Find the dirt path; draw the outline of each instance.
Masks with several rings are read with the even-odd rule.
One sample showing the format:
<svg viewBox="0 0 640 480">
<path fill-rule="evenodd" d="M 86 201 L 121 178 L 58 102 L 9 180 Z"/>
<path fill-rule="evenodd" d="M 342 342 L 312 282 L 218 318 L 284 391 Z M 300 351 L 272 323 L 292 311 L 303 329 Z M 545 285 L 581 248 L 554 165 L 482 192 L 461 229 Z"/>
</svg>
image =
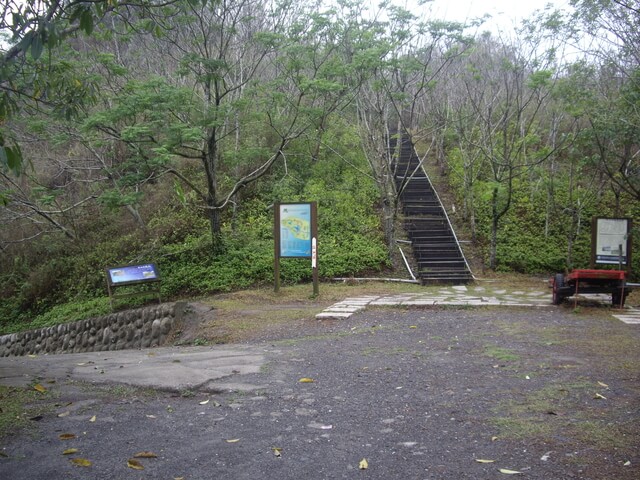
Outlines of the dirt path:
<svg viewBox="0 0 640 480">
<path fill-rule="evenodd" d="M 190 390 L 177 394 L 57 382 L 50 387 L 58 397 L 41 401 L 43 418 L 17 437 L 1 439 L 0 478 L 23 479 L 221 478 L 240 479 L 270 478 L 289 479 L 367 478 L 378 479 L 493 479 L 507 476 L 500 469 L 522 472 L 515 477 L 538 479 L 640 479 L 640 328 L 617 321 L 600 311 L 574 313 L 567 309 L 446 308 L 397 310 L 371 308 L 344 321 L 306 322 L 294 333 L 261 339 L 258 344 L 268 360 L 262 371 L 243 377 L 266 388 L 252 393 L 230 392 L 213 396 Z M 151 451 L 158 457 L 138 459 L 144 470 L 132 470 L 126 461 L 140 451 Z M 88 458 L 92 466 L 82 468 L 71 463 L 72 458 Z M 76 438 L 60 440 L 63 433 L 73 433 Z M 75 454 L 61 455 L 68 448 L 79 449 Z M 361 460 L 366 459 L 369 468 L 360 470 Z"/>
</svg>

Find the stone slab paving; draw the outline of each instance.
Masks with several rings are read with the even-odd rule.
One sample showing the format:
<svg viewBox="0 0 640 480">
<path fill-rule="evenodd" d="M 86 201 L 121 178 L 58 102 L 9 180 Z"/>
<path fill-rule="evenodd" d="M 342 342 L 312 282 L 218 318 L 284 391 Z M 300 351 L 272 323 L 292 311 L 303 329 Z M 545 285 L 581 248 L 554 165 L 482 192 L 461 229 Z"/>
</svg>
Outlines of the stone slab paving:
<svg viewBox="0 0 640 480">
<path fill-rule="evenodd" d="M 322 312 L 316 315 L 316 319 L 349 318 L 352 314 L 364 309 L 368 306 L 409 306 L 413 307 L 446 305 L 455 306 L 506 306 L 529 307 L 552 307 L 550 291 L 537 290 L 533 291 L 496 289 L 482 286 L 463 286 L 440 287 L 423 293 L 414 293 L 374 296 L 365 296 L 348 298 L 329 307 Z M 640 308 L 625 307 L 620 313 L 612 313 L 612 317 L 629 324 L 640 324 Z M 581 295 L 580 298 L 598 301 L 604 303 L 610 302 L 610 295 Z"/>
<path fill-rule="evenodd" d="M 640 324 L 640 308 L 632 308 L 626 307 L 621 313 L 617 314 L 611 314 L 616 318 L 621 321 L 628 324 Z"/>
</svg>

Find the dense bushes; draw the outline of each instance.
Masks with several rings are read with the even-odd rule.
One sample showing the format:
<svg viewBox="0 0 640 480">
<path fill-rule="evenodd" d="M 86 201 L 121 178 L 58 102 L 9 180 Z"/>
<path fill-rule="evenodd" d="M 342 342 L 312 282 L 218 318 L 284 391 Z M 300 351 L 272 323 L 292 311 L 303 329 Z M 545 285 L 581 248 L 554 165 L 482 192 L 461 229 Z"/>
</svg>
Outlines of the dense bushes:
<svg viewBox="0 0 640 480">
<path fill-rule="evenodd" d="M 510 208 L 505 216 L 501 218 L 498 231 L 497 271 L 528 273 L 558 272 L 573 268 L 589 268 L 591 255 L 591 221 L 593 216 L 638 218 L 638 203 L 629 199 L 623 202 L 616 201 L 613 190 L 590 183 L 589 165 L 585 164 L 583 173 L 571 179 L 557 171 L 551 180 L 549 172 L 533 170 L 514 179 Z M 478 238 L 486 266 L 489 252 L 486 247 L 491 231 L 492 214 L 490 202 L 491 192 L 495 184 L 486 180 L 488 172 L 482 171 L 486 166 L 476 165 L 475 177 L 469 188 L 469 178 L 465 179 L 465 168 L 469 172 L 469 167 L 464 165 L 460 152 L 455 148 L 449 156 L 449 182 L 466 222 L 470 217 L 470 208 L 474 211 Z M 636 255 L 632 267 L 633 272 L 640 273 L 640 256 Z M 640 245 L 640 235 L 634 234 L 633 239 L 633 250 L 637 252 Z"/>
<path fill-rule="evenodd" d="M 372 181 L 350 165 L 364 166 L 363 156 L 351 153 L 348 165 L 343 158 L 326 155 L 312 163 L 304 156 L 292 157 L 286 168 L 278 166 L 258 186 L 246 190 L 236 200 L 236 208 L 224 211 L 223 246 L 214 253 L 209 226 L 201 211 L 191 206 L 188 199 L 176 197 L 169 179 L 154 184 L 153 203 L 140 206 L 148 215 L 146 229 L 139 228 L 127 219 L 126 213 L 104 209 L 101 214 L 83 226 L 83 235 L 75 241 L 53 236 L 34 243 L 15 256 L 15 268 L 3 270 L 0 279 L 6 287 L 0 295 L 0 332 L 45 325 L 105 313 L 109 308 L 106 292 L 105 267 L 154 261 L 160 269 L 162 280 L 160 288 L 163 299 L 173 299 L 182 296 L 199 295 L 273 283 L 274 255 L 273 248 L 273 203 L 279 201 L 316 201 L 318 205 L 319 229 L 318 238 L 320 277 L 349 276 L 379 271 L 387 266 L 388 258 L 375 205 L 377 194 Z M 311 280 L 310 260 L 286 259 L 281 262 L 281 280 L 285 285 Z M 120 305 L 135 304 L 141 300 L 133 300 Z"/>
</svg>

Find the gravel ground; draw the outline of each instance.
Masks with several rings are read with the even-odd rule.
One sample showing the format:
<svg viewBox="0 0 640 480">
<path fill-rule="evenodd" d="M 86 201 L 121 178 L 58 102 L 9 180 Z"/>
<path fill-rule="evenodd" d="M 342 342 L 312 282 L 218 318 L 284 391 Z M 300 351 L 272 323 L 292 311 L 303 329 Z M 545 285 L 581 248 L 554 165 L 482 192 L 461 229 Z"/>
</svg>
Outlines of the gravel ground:
<svg viewBox="0 0 640 480">
<path fill-rule="evenodd" d="M 215 395 L 189 391 L 178 393 L 137 390 L 120 386 L 106 388 L 60 381 L 51 385 L 57 406 L 47 411 L 44 401 L 42 419 L 15 437 L 0 439 L 0 479 L 280 479 L 492 479 L 512 476 L 535 479 L 640 479 L 640 326 L 626 325 L 610 317 L 605 309 L 585 309 L 577 313 L 568 308 L 369 309 L 343 321 L 307 321 L 294 332 L 274 332 L 253 340 L 253 344 L 267 355 L 268 363 L 260 373 L 242 376 L 267 388 L 250 393 L 224 392 Z M 157 458 L 138 458 L 141 471 L 126 464 L 138 452 L 152 452 Z M 71 459 L 89 459 L 91 466 L 76 466 Z M 74 434 L 75 438 L 60 440 L 64 433 Z M 63 455 L 71 447 L 78 452 Z"/>
</svg>

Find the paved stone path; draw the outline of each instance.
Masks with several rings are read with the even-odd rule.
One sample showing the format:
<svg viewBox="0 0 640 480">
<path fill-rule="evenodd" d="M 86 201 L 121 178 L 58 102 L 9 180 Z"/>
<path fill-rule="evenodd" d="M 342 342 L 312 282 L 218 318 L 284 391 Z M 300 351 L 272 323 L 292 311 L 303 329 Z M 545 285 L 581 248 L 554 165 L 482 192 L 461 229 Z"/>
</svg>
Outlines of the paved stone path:
<svg viewBox="0 0 640 480">
<path fill-rule="evenodd" d="M 336 303 L 316 315 L 316 319 L 333 319 L 348 318 L 355 313 L 364 309 L 368 306 L 432 306 L 441 305 L 464 306 L 507 306 L 530 307 L 552 307 L 550 291 L 536 290 L 516 290 L 512 291 L 482 286 L 462 286 L 446 286 L 428 290 L 423 293 L 411 293 L 391 295 L 352 297 Z M 627 324 L 640 324 L 640 308 L 627 306 L 619 313 L 612 312 L 612 316 Z M 610 303 L 610 295 L 581 295 L 580 298 Z"/>
</svg>

